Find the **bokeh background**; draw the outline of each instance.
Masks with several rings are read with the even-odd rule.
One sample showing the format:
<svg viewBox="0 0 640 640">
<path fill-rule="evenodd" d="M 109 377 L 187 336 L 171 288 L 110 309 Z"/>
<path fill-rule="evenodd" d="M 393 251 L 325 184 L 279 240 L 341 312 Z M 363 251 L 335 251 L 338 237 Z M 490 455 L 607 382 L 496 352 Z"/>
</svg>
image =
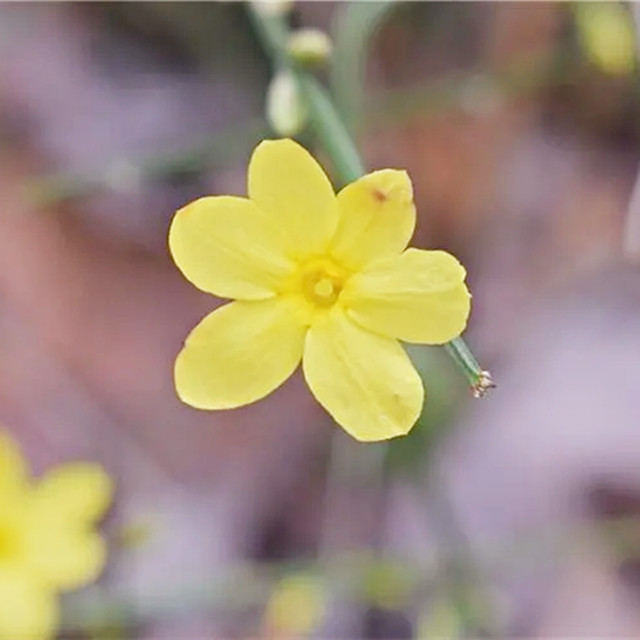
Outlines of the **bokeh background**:
<svg viewBox="0 0 640 640">
<path fill-rule="evenodd" d="M 424 374 L 429 398 L 420 424 L 407 438 L 387 445 L 359 445 L 338 431 L 307 391 L 299 374 L 266 400 L 241 410 L 208 414 L 181 405 L 172 389 L 172 362 L 190 328 L 219 302 L 188 285 L 170 261 L 165 240 L 174 209 L 203 194 L 245 193 L 246 163 L 257 140 L 271 135 L 263 113 L 271 69 L 242 3 L 1 3 L 0 10 L 0 423 L 19 441 L 36 472 L 77 457 L 100 461 L 117 480 L 118 496 L 104 525 L 112 553 L 101 582 L 66 598 L 63 638 L 229 638 L 640 637 L 640 270 L 624 246 L 634 242 L 629 203 L 639 164 L 640 76 L 634 60 L 633 8 L 613 2 L 615 18 L 577 3 L 296 2 L 288 17 L 294 27 L 321 27 L 335 40 L 332 65 L 321 73 L 353 130 L 368 168 L 406 167 L 413 178 L 419 215 L 416 247 L 450 249 L 467 265 L 475 303 L 466 339 L 499 386 L 489 397 L 475 401 L 443 349 L 417 348 L 411 354 Z M 323 157 L 311 131 L 300 138 Z"/>
</svg>

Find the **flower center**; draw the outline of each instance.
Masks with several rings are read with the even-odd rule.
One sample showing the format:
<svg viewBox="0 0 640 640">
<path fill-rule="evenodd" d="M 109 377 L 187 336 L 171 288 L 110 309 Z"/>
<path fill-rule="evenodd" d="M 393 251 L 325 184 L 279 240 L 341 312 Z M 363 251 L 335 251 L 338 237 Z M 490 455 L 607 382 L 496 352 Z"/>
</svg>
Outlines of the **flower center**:
<svg viewBox="0 0 640 640">
<path fill-rule="evenodd" d="M 330 307 L 336 302 L 343 288 L 347 274 L 344 270 L 329 259 L 324 258 L 314 260 L 304 265 L 300 273 L 300 286 L 303 294 L 307 301 L 316 306 L 323 307 Z"/>
</svg>

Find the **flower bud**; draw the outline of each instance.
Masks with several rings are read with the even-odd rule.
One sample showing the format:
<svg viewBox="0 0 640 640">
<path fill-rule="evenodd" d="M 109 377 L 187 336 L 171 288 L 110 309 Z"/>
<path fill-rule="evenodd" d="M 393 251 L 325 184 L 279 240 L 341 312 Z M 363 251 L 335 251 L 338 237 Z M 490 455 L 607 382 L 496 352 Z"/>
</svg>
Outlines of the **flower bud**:
<svg viewBox="0 0 640 640">
<path fill-rule="evenodd" d="M 284 69 L 277 72 L 273 77 L 267 91 L 266 116 L 271 127 L 279 136 L 290 137 L 295 135 L 301 131 L 307 122 L 307 109 L 299 90 L 298 84 L 292 71 Z"/>
<path fill-rule="evenodd" d="M 292 9 L 294 4 L 293 0 L 251 0 L 251 4 L 256 12 L 266 16 L 286 16 Z"/>
<path fill-rule="evenodd" d="M 287 49 L 291 57 L 300 64 L 307 67 L 316 67 L 321 66 L 327 63 L 331 55 L 333 46 L 330 37 L 324 32 L 320 30 L 311 28 L 297 30 L 291 33 L 287 42 Z"/>
</svg>

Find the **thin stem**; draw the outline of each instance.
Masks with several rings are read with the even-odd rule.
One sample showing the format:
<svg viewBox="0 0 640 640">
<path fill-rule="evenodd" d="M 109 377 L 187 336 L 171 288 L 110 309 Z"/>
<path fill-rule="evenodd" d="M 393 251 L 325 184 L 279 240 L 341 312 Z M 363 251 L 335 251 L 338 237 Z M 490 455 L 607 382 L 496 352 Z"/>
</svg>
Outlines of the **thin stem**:
<svg viewBox="0 0 640 640">
<path fill-rule="evenodd" d="M 288 28 L 282 16 L 264 13 L 259 6 L 249 3 L 248 6 L 248 14 L 257 35 L 264 49 L 268 55 L 272 63 L 273 69 L 284 68 L 290 68 L 294 66 L 287 53 L 285 45 L 288 33 Z"/>
<path fill-rule="evenodd" d="M 454 508 L 450 501 L 446 491 L 438 477 L 432 477 L 425 489 L 429 503 L 434 512 L 433 527 L 440 555 L 441 571 L 451 604 L 455 610 L 462 627 L 463 635 L 470 638 L 499 638 L 500 633 L 491 613 L 490 597 L 484 587 L 485 579 L 465 533 L 461 526 Z"/>
<path fill-rule="evenodd" d="M 366 172 L 359 154 L 349 133 L 333 104 L 327 92 L 314 78 L 303 72 L 297 71 L 301 90 L 307 99 L 311 119 L 317 135 L 322 141 L 325 149 L 331 159 L 339 179 L 344 184 L 357 180 Z"/>
<path fill-rule="evenodd" d="M 377 29 L 383 22 L 389 13 L 397 7 L 398 3 L 391 0 L 367 2 L 345 2 L 337 9 L 332 30 L 334 42 L 334 59 L 341 62 L 331 66 L 329 80 L 330 92 L 336 106 L 349 130 L 353 131 L 360 121 L 363 110 L 364 96 L 363 90 L 366 62 L 371 44 Z"/>
<path fill-rule="evenodd" d="M 496 386 L 492 379 L 491 374 L 487 371 L 482 369 L 468 346 L 462 338 L 459 337 L 446 344 L 444 348 L 465 375 L 475 397 L 480 398 L 490 389 Z"/>
<path fill-rule="evenodd" d="M 350 183 L 365 174 L 365 168 L 354 142 L 348 130 L 329 95 L 319 82 L 303 69 L 295 65 L 294 61 L 289 58 L 286 51 L 287 25 L 281 16 L 266 14 L 254 6 L 250 6 L 250 15 L 259 37 L 275 68 L 287 67 L 294 71 L 298 80 L 300 90 L 308 105 L 311 121 L 317 135 L 331 159 L 339 179 L 343 183 Z M 462 338 L 458 337 L 446 346 L 448 352 L 466 377 L 475 397 L 481 397 L 491 388 L 495 386 L 489 373 L 481 369 L 471 351 Z"/>
<path fill-rule="evenodd" d="M 365 174 L 365 168 L 354 142 L 328 93 L 312 76 L 289 61 L 283 60 L 285 49 L 286 28 L 281 18 L 261 14 L 254 9 L 252 15 L 259 35 L 276 66 L 284 65 L 294 71 L 298 80 L 300 91 L 307 103 L 312 124 L 332 162 L 335 172 L 342 183 L 350 183 Z M 495 634 L 488 615 L 481 615 L 478 601 L 482 591 L 475 572 L 475 565 L 454 514 L 444 497 L 438 493 L 434 498 L 439 516 L 436 520 L 440 529 L 438 533 L 450 546 L 452 540 L 466 550 L 463 558 L 451 559 L 447 550 L 447 556 L 444 560 L 453 604 L 468 633 Z M 447 351 L 466 377 L 476 397 L 483 395 L 493 384 L 490 375 L 481 369 L 477 361 L 463 339 L 459 337 L 446 346 Z M 335 446 L 331 457 L 333 473 L 329 474 L 323 543 L 325 552 L 335 546 L 331 538 L 335 508 L 335 498 L 332 489 L 350 469 L 351 457 L 344 454 L 349 450 L 342 446 Z"/>
<path fill-rule="evenodd" d="M 354 583 L 345 578 L 344 559 L 352 548 L 375 548 L 375 534 L 384 528 L 384 513 L 378 508 L 385 491 L 385 466 L 388 450 L 388 442 L 380 443 L 364 448 L 341 430 L 337 428 L 332 438 L 327 471 L 320 544 L 318 552 L 318 567 L 323 567 L 325 580 L 330 582 L 331 588 L 326 591 L 324 608 L 332 611 L 331 616 L 324 620 L 321 633 L 329 637 L 355 634 L 354 610 L 351 605 L 355 594 Z M 344 528 L 344 518 L 351 510 L 354 491 L 361 495 L 366 491 L 367 496 L 365 508 L 360 504 L 358 511 L 361 517 L 371 516 L 371 538 L 364 542 L 354 539 L 354 531 L 349 527 Z M 370 557 L 371 564 L 378 562 L 373 552 Z"/>
</svg>

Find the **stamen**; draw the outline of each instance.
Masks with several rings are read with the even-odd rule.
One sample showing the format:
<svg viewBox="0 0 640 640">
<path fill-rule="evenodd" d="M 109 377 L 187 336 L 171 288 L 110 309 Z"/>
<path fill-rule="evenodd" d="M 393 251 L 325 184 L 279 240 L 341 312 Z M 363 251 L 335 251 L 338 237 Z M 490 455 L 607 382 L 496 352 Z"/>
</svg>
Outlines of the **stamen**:
<svg viewBox="0 0 640 640">
<path fill-rule="evenodd" d="M 333 281 L 329 278 L 326 277 L 321 279 L 315 284 L 314 289 L 314 293 L 318 296 L 324 298 L 329 298 L 334 295 L 335 289 Z"/>
</svg>

